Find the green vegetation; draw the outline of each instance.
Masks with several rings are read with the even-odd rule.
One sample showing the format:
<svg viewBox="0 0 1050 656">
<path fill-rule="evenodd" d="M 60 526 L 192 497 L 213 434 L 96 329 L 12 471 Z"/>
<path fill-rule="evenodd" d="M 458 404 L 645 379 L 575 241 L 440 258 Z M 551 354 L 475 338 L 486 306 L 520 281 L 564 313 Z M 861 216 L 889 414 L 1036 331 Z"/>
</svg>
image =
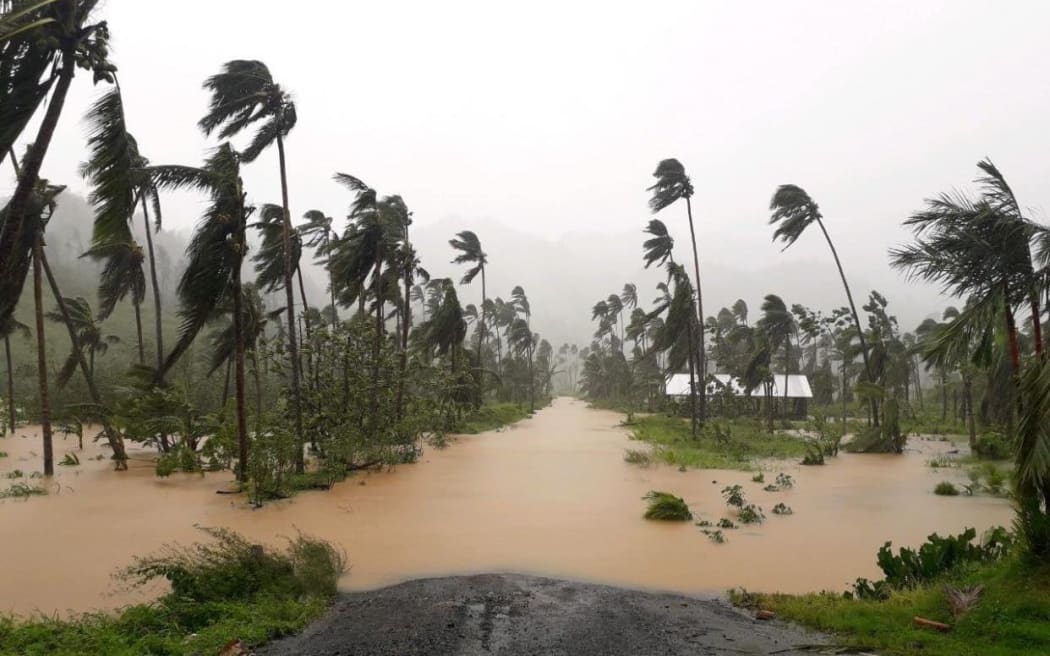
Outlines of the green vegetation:
<svg viewBox="0 0 1050 656">
<path fill-rule="evenodd" d="M 721 425 L 717 423 L 706 424 L 696 440 L 692 439 L 689 422 L 681 418 L 662 415 L 636 417 L 633 433 L 633 438 L 653 445 L 652 459 L 666 464 L 696 468 L 749 470 L 755 468 L 759 460 L 770 458 L 800 458 L 805 452 L 805 442 L 797 437 L 779 434 L 768 435 L 758 422 L 741 418 Z"/>
<path fill-rule="evenodd" d="M 947 481 L 941 481 L 934 487 L 934 494 L 942 496 L 957 496 L 959 492 L 958 488 L 951 482 Z"/>
<path fill-rule="evenodd" d="M 642 498 L 649 503 L 644 516 L 647 519 L 677 521 L 686 521 L 691 520 L 693 516 L 684 500 L 669 493 L 657 491 L 651 491 Z"/>
<path fill-rule="evenodd" d="M 781 502 L 776 504 L 771 511 L 773 514 L 780 515 L 792 515 L 793 513 L 792 508 Z"/>
<path fill-rule="evenodd" d="M 514 403 L 489 403 L 476 410 L 470 412 L 457 422 L 451 432 L 462 434 L 476 434 L 500 428 L 517 422 L 530 416 L 528 409 Z"/>
<path fill-rule="evenodd" d="M 19 482 L 10 485 L 5 489 L 0 489 L 0 499 L 6 499 L 10 498 L 21 499 L 25 499 L 32 496 L 43 496 L 48 494 L 48 489 L 38 485 L 31 485 L 23 482 Z M 9 474 L 8 478 L 13 478 Z"/>
<path fill-rule="evenodd" d="M 0 654 L 15 656 L 84 656 L 100 654 L 116 656 L 217 654 L 227 642 L 237 638 L 249 648 L 298 631 L 324 611 L 346 566 L 342 554 L 325 542 L 300 535 L 290 540 L 283 552 L 269 552 L 232 532 L 206 528 L 213 541 L 184 548 L 170 547 L 155 556 L 139 559 L 120 573 L 120 578 L 132 586 L 141 586 L 155 580 L 168 580 L 172 590 L 154 603 L 127 607 L 115 615 L 94 612 L 68 621 L 45 617 L 24 620 L 0 618 Z"/>
<path fill-rule="evenodd" d="M 651 457 L 647 451 L 632 449 L 625 449 L 624 459 L 626 463 L 647 466 L 651 463 Z"/>
<path fill-rule="evenodd" d="M 761 508 L 753 504 L 747 504 L 741 507 L 737 515 L 738 521 L 742 524 L 750 524 L 761 523 L 766 519 Z"/>
</svg>

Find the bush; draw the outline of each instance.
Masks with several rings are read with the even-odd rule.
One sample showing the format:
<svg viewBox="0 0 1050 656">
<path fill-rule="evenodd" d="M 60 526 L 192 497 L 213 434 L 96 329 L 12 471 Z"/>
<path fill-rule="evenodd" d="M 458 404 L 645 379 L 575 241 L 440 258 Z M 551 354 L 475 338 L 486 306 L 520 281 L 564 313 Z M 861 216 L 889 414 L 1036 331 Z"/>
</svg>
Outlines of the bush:
<svg viewBox="0 0 1050 656">
<path fill-rule="evenodd" d="M 5 490 L 0 490 L 0 499 L 11 498 L 20 498 L 25 499 L 31 496 L 42 496 L 48 494 L 48 490 L 42 486 L 36 485 L 30 485 L 26 483 L 19 482 L 11 485 Z"/>
<path fill-rule="evenodd" d="M 669 493 L 657 491 L 651 491 L 642 498 L 648 502 L 648 507 L 644 515 L 645 519 L 679 521 L 686 521 L 691 520 L 693 516 L 684 500 Z"/>
<path fill-rule="evenodd" d="M 738 514 L 738 520 L 743 524 L 763 523 L 765 517 L 761 508 L 752 504 L 748 504 L 741 508 Z"/>
<path fill-rule="evenodd" d="M 959 492 L 958 488 L 952 483 L 948 481 L 939 482 L 934 489 L 934 493 L 937 495 L 946 496 L 957 496 Z"/>
<path fill-rule="evenodd" d="M 973 450 L 975 454 L 983 458 L 997 460 L 1007 459 L 1011 457 L 1013 450 L 1011 445 L 1007 438 L 1000 433 L 992 431 L 979 436 L 976 442 Z"/>
<path fill-rule="evenodd" d="M 772 513 L 778 515 L 789 515 L 793 514 L 793 510 L 788 506 L 783 503 L 778 503 L 772 508 Z"/>
<path fill-rule="evenodd" d="M 742 486 L 738 485 L 726 486 L 722 491 L 722 494 L 726 501 L 727 505 L 733 506 L 739 508 L 743 507 L 745 504 L 745 498 L 743 492 Z"/>
<path fill-rule="evenodd" d="M 627 463 L 645 466 L 649 465 L 651 463 L 651 459 L 648 453 L 642 450 L 628 449 L 625 452 L 624 459 Z"/>
</svg>

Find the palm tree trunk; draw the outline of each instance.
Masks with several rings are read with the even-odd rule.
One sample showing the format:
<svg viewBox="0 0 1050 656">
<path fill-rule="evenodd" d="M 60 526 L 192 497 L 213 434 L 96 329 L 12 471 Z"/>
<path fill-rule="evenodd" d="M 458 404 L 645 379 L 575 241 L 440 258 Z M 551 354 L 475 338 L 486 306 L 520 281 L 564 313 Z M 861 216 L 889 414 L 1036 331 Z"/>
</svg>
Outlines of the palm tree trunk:
<svg viewBox="0 0 1050 656">
<path fill-rule="evenodd" d="M 137 345 L 139 361 L 139 365 L 144 364 L 144 351 L 142 327 L 140 303 L 134 302 L 133 304 L 136 326 Z"/>
<path fill-rule="evenodd" d="M 234 265 L 233 295 L 234 305 L 234 314 L 233 321 L 235 345 L 235 389 L 238 444 L 238 457 L 237 480 L 245 484 L 248 480 L 249 454 L 249 447 L 246 423 L 246 407 L 243 326 L 243 301 L 241 283 L 241 257 L 238 257 Z M 242 226 L 240 232 L 240 242 L 244 243 L 244 231 Z M 298 449 L 299 455 L 297 460 L 302 459 L 302 449 L 300 443 Z"/>
<path fill-rule="evenodd" d="M 487 299 L 486 278 L 486 273 L 483 265 L 480 270 L 482 281 L 482 303 L 480 309 L 480 319 L 477 354 L 478 368 L 478 376 L 477 380 L 478 392 L 478 406 L 484 403 L 483 372 L 483 362 L 482 355 L 483 341 L 486 334 L 486 303 Z"/>
<path fill-rule="evenodd" d="M 406 263 L 403 277 L 404 293 L 401 330 L 400 375 L 398 384 L 397 403 L 396 407 L 398 420 L 402 419 L 405 386 L 407 371 L 407 350 L 411 318 L 411 305 L 410 292 L 412 263 Z M 406 226 L 406 247 L 408 244 L 408 232 Z"/>
<path fill-rule="evenodd" d="M 223 389 L 221 401 L 221 408 L 225 408 L 229 395 L 229 391 L 232 367 L 233 365 L 232 360 L 227 359 L 226 364 Z"/>
<path fill-rule="evenodd" d="M 303 309 L 303 313 L 304 339 L 307 344 L 312 344 L 311 335 L 311 327 L 308 302 L 307 301 L 301 267 L 297 267 L 296 273 Z M 307 349 L 306 357 L 307 365 L 307 375 L 313 378 L 315 389 L 318 384 L 318 372 L 313 359 L 312 349 Z"/>
<path fill-rule="evenodd" d="M 43 239 L 39 229 L 34 239 L 33 248 L 33 287 L 35 311 L 35 321 L 37 344 L 38 384 L 44 460 L 44 476 L 54 476 L 54 466 L 52 436 L 52 429 L 50 419 L 50 405 L 47 370 L 44 314 L 42 292 L 42 285 L 41 256 L 43 248 Z"/>
<path fill-rule="evenodd" d="M 947 390 L 946 373 L 942 368 L 940 378 L 942 402 L 942 422 L 946 421 L 948 412 L 948 399 Z"/>
<path fill-rule="evenodd" d="M 157 268 L 147 202 L 143 195 L 142 199 L 145 234 L 150 265 L 150 274 L 155 310 L 155 331 L 157 364 L 158 370 L 162 368 L 164 355 L 162 321 L 162 302 L 157 272 Z"/>
<path fill-rule="evenodd" d="M 254 381 L 256 401 L 255 416 L 255 426 L 254 431 L 257 437 L 260 432 L 262 424 L 262 411 L 263 403 L 261 381 L 259 369 L 259 365 L 256 352 L 253 348 L 251 354 L 253 375 Z"/>
<path fill-rule="evenodd" d="M 64 48 L 62 55 L 62 65 L 51 99 L 31 147 L 22 164 L 22 170 L 8 205 L 8 217 L 0 227 L 0 322 L 11 316 L 18 301 L 28 270 L 27 256 L 23 234 L 30 224 L 27 214 L 29 201 L 36 186 L 43 161 L 54 135 L 76 68 L 72 44 Z"/>
<path fill-rule="evenodd" d="M 868 349 L 856 307 L 836 249 L 822 220 L 818 217 L 817 222 L 831 251 L 846 293 L 852 316 L 859 340 L 867 378 L 869 382 L 875 382 L 870 366 Z M 873 398 L 870 402 L 875 426 L 879 425 L 876 401 Z"/>
<path fill-rule="evenodd" d="M 5 335 L 4 338 L 4 343 L 7 371 L 8 405 L 8 423 L 11 433 L 14 434 L 16 429 L 14 386 L 14 381 L 13 362 L 11 354 L 10 337 Z"/>
<path fill-rule="evenodd" d="M 920 411 L 924 410 L 924 402 L 921 384 L 921 375 L 918 367 L 913 358 L 909 361 L 914 374 L 916 391 L 916 395 L 918 399 L 918 403 Z"/>
<path fill-rule="evenodd" d="M 38 232 L 38 244 L 34 247 L 38 252 L 35 257 L 40 262 L 63 320 L 68 332 L 73 352 L 77 358 L 79 367 L 85 379 L 91 397 L 94 404 L 101 407 L 103 403 L 93 378 L 93 366 L 89 369 L 65 302 L 49 264 L 45 252 L 42 232 Z M 102 420 L 105 435 L 113 452 L 113 458 L 116 463 L 116 470 L 127 470 L 127 457 L 124 443 L 121 434 L 113 428 L 104 416 Z M 92 363 L 94 351 L 92 349 Z"/>
<path fill-rule="evenodd" d="M 1038 292 L 1030 294 L 1030 299 L 1033 327 L 1033 337 L 1035 352 L 1037 356 L 1041 356 L 1043 351 L 1040 302 Z"/>
<path fill-rule="evenodd" d="M 691 199 L 687 196 L 686 201 L 694 263 L 694 270 L 696 281 L 697 315 L 699 335 L 699 348 L 697 356 L 697 372 L 703 391 L 699 399 L 699 422 L 703 423 L 706 418 L 706 363 L 705 340 L 703 325 L 703 311 L 700 269 L 693 217 L 691 207 Z"/>
<path fill-rule="evenodd" d="M 89 350 L 89 365 L 88 369 L 89 373 L 91 379 L 94 380 L 95 362 L 95 348 L 91 347 Z"/>
<path fill-rule="evenodd" d="M 691 437 L 695 440 L 698 435 L 698 418 L 697 395 L 696 372 L 695 361 L 696 357 L 695 348 L 695 344 L 693 336 L 693 322 L 691 320 L 687 322 L 687 337 L 689 345 L 688 353 L 688 357 L 690 384 L 690 404 L 691 426 Z"/>
<path fill-rule="evenodd" d="M 790 336 L 785 341 L 785 365 L 784 382 L 783 405 L 783 415 L 786 420 L 788 417 L 788 389 L 789 381 L 790 359 Z"/>
<path fill-rule="evenodd" d="M 972 381 L 972 377 L 964 372 L 963 375 L 963 382 L 964 402 L 971 452 L 975 451 L 977 439 L 973 406 Z"/>
<path fill-rule="evenodd" d="M 283 248 L 286 307 L 288 326 L 289 357 L 291 362 L 292 392 L 294 411 L 296 436 L 298 447 L 295 460 L 296 472 L 303 473 L 305 466 L 303 455 L 304 446 L 301 383 L 301 365 L 299 357 L 298 341 L 296 337 L 296 318 L 292 275 L 293 267 L 291 251 L 291 241 L 292 227 L 289 207 L 285 152 L 282 134 L 278 131 L 277 140 L 282 197 L 283 217 L 282 244 Z"/>
<path fill-rule="evenodd" d="M 382 295 L 382 276 L 383 250 L 381 246 L 377 246 L 374 270 L 374 291 L 376 298 L 375 332 L 373 346 L 373 365 L 371 385 L 371 415 L 373 432 L 379 426 L 378 408 L 378 402 L 380 370 L 380 360 L 383 332 L 384 312 Z"/>
</svg>

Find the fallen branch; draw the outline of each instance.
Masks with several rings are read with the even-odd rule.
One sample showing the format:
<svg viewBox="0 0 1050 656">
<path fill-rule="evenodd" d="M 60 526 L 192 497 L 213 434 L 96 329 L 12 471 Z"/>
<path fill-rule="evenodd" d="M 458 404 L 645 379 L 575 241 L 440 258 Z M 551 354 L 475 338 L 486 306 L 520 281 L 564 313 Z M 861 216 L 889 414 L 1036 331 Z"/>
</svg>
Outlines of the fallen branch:
<svg viewBox="0 0 1050 656">
<path fill-rule="evenodd" d="M 947 632 L 951 630 L 951 626 L 947 624 L 917 616 L 913 617 L 913 623 L 916 627 L 933 629 L 942 632 Z"/>
</svg>

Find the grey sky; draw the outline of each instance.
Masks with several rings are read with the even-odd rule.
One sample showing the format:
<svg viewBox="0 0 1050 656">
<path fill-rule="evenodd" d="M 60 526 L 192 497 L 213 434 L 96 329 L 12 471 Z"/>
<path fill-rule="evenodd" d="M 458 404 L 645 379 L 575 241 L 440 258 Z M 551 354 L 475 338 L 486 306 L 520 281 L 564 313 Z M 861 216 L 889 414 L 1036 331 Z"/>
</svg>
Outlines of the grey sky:
<svg viewBox="0 0 1050 656">
<path fill-rule="evenodd" d="M 545 237 L 600 231 L 637 234 L 648 218 L 645 189 L 658 159 L 677 156 L 694 178 L 700 245 L 705 262 L 748 268 L 775 262 L 826 261 L 825 245 L 811 234 L 784 255 L 770 242 L 767 203 L 777 183 L 803 185 L 820 203 L 848 267 L 876 282 L 887 276 L 886 248 L 904 238 L 898 224 L 926 196 L 972 180 L 977 159 L 990 155 L 1040 221 L 1050 205 L 1050 109 L 1049 2 L 852 2 L 358 2 L 243 0 L 184 0 L 176 5 L 145 0 L 108 0 L 102 10 L 110 23 L 131 125 L 147 155 L 156 163 L 196 163 L 209 144 L 194 127 L 207 101 L 199 84 L 229 58 L 261 58 L 297 99 L 300 120 L 288 146 L 293 216 L 315 207 L 340 218 L 351 198 L 329 179 L 336 169 L 355 174 L 384 193 L 402 193 L 422 227 L 447 219 L 490 219 Z M 45 167 L 45 174 L 83 192 L 75 167 L 83 158 L 84 128 L 79 119 L 97 91 L 80 76 Z M 279 200 L 274 152 L 247 168 L 245 179 L 253 201 Z M 168 202 L 169 227 L 191 227 L 199 202 L 182 194 Z M 677 213 L 668 220 L 682 242 L 688 237 Z"/>
</svg>

